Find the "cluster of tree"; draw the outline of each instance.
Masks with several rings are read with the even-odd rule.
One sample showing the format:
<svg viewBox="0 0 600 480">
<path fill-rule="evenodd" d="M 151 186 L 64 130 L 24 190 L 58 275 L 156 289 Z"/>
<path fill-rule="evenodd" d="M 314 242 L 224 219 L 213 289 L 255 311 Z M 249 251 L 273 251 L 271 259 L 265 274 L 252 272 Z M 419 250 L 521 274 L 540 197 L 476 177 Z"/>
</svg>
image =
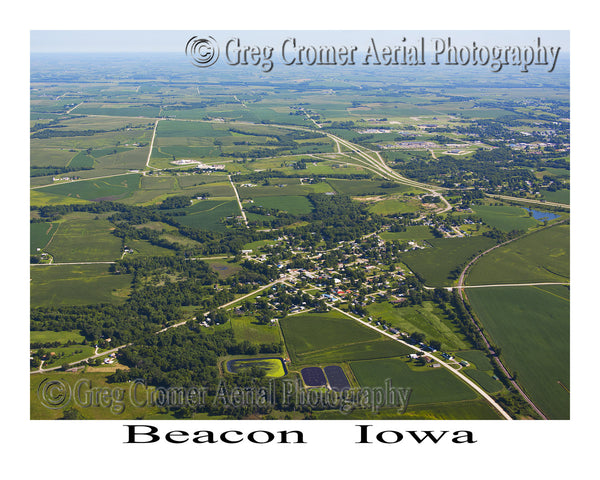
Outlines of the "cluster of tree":
<svg viewBox="0 0 600 480">
<path fill-rule="evenodd" d="M 85 130 L 71 130 L 49 129 L 45 129 L 43 130 L 39 130 L 32 134 L 30 138 L 35 139 L 45 139 L 59 137 L 91 136 L 100 133 L 104 133 L 108 131 L 104 130 L 95 130 L 91 129 Z"/>
<path fill-rule="evenodd" d="M 30 166 L 30 177 L 36 177 L 54 175 L 58 175 L 75 171 L 90 170 L 94 167 L 77 167 L 63 166 L 65 167 L 57 166 L 46 166 L 42 167 L 38 166 Z"/>
</svg>

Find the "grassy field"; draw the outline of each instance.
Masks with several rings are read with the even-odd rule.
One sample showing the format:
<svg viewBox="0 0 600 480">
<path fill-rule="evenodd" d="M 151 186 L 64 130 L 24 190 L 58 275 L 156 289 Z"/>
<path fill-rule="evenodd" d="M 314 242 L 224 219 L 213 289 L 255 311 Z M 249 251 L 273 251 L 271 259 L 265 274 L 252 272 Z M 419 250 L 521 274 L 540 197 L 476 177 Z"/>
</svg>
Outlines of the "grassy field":
<svg viewBox="0 0 600 480">
<path fill-rule="evenodd" d="M 494 343 L 502 347 L 502 356 L 511 372 L 518 371 L 518 381 L 544 413 L 554 419 L 569 418 L 569 394 L 557 382 L 561 382 L 566 388 L 570 388 L 569 349 L 569 288 L 562 286 L 539 286 L 535 287 L 494 287 L 468 290 L 468 297 L 477 315 Z"/>
<path fill-rule="evenodd" d="M 352 371 L 362 387 L 384 387 L 386 379 L 390 379 L 393 386 L 411 388 L 412 392 L 409 403 L 410 405 L 420 404 L 466 400 L 477 398 L 477 394 L 452 374 L 442 367 L 434 369 L 429 367 L 420 367 L 419 371 L 410 368 L 405 359 L 397 358 L 388 358 L 373 360 L 351 362 Z"/>
<path fill-rule="evenodd" d="M 457 355 L 461 358 L 467 361 L 478 369 L 484 371 L 491 370 L 492 366 L 490 360 L 484 352 L 479 350 L 471 350 L 467 351 L 462 351 Z"/>
<path fill-rule="evenodd" d="M 132 279 L 132 274 L 113 275 L 108 272 L 108 265 L 52 265 L 50 266 L 34 266 L 30 268 L 30 299 L 32 307 L 66 305 L 84 305 L 96 303 L 121 303 L 125 301 Z"/>
<path fill-rule="evenodd" d="M 45 343 L 58 342 L 65 343 L 69 341 L 79 343 L 86 339 L 76 330 L 71 331 L 63 331 L 59 332 L 51 331 L 30 331 L 30 343 Z"/>
<path fill-rule="evenodd" d="M 569 225 L 559 225 L 533 233 L 497 249 L 484 256 L 475 263 L 468 273 L 466 280 L 466 285 L 515 283 L 550 282 L 568 282 L 570 269 L 570 234 Z"/>
<path fill-rule="evenodd" d="M 514 230 L 527 230 L 531 227 L 538 225 L 540 223 L 528 215 L 528 214 L 523 208 L 511 206 L 486 206 L 483 205 L 474 207 L 474 215 L 482 218 L 485 223 L 500 230 L 507 232 Z"/>
<path fill-rule="evenodd" d="M 450 350 L 458 350 L 470 348 L 470 344 L 466 341 L 464 336 L 460 333 L 455 325 L 444 315 L 443 311 L 432 302 L 423 302 L 423 305 L 396 308 L 391 304 L 387 302 L 373 303 L 367 307 L 369 314 L 375 319 L 381 319 L 389 322 L 401 331 L 409 333 L 418 332 L 425 334 L 427 339 L 432 340 L 434 339 L 442 342 L 443 349 Z"/>
<path fill-rule="evenodd" d="M 416 212 L 420 206 L 420 201 L 406 197 L 403 198 L 387 198 L 383 200 L 372 203 L 368 207 L 370 212 L 381 215 L 392 215 Z M 407 227 L 410 228 L 420 228 L 418 227 Z M 403 233 L 401 232 L 393 232 L 396 233 Z"/>
<path fill-rule="evenodd" d="M 402 255 L 401 260 L 408 265 L 410 269 L 422 276 L 428 286 L 438 287 L 451 285 L 454 280 L 449 277 L 452 271 L 464 264 L 480 251 L 484 251 L 494 245 L 494 241 L 488 237 L 480 236 L 472 236 L 474 237 L 433 239 L 428 242 L 434 247 L 420 250 L 413 250 Z"/>
<path fill-rule="evenodd" d="M 253 359 L 244 359 L 234 360 L 234 364 L 227 367 L 232 369 L 232 373 L 236 373 L 252 367 L 256 367 L 264 370 L 267 377 L 283 377 L 286 373 L 282 360 L 273 358 L 255 358 Z"/>
<path fill-rule="evenodd" d="M 108 383 L 106 379 L 107 375 L 103 373 L 82 372 L 74 373 L 59 372 L 55 373 L 36 374 L 30 376 L 30 419 L 59 419 L 63 417 L 65 409 L 76 407 L 83 419 L 108 419 L 117 420 L 143 418 L 147 415 L 158 414 L 160 407 L 137 407 L 130 401 L 129 392 L 131 384 L 127 383 Z M 102 388 L 119 389 L 123 391 L 123 410 L 119 412 L 117 404 L 122 402 L 112 401 L 113 408 L 98 406 L 75 406 L 72 401 L 62 409 L 49 409 L 40 400 L 43 396 L 44 387 L 49 381 L 56 381 L 63 382 L 70 387 L 72 393 L 78 381 L 84 382 L 82 392 L 92 388 Z M 145 398 L 145 388 L 140 385 L 139 398 Z"/>
<path fill-rule="evenodd" d="M 356 180 L 332 179 L 327 182 L 339 193 L 350 195 L 379 195 L 403 193 L 414 191 L 417 190 L 412 187 L 404 185 L 398 184 L 392 187 L 386 188 L 381 186 L 385 183 L 379 180 Z"/>
<path fill-rule="evenodd" d="M 50 243 L 44 249 L 53 256 L 54 263 L 102 261 L 113 261 L 121 257 L 121 240 L 110 233 L 114 226 L 106 219 L 95 219 L 96 215 L 85 213 L 72 213 L 64 216 L 60 223 Z"/>
<path fill-rule="evenodd" d="M 282 340 L 279 327 L 275 324 L 271 324 L 263 325 L 259 324 L 256 318 L 251 316 L 243 316 L 237 317 L 235 316 L 231 318 L 231 324 L 236 340 L 239 342 L 246 340 L 258 344 L 278 343 Z"/>
<path fill-rule="evenodd" d="M 54 205 L 60 205 L 81 204 L 90 203 L 86 200 L 77 198 L 70 197 L 66 197 L 62 195 L 56 194 L 50 194 L 50 193 L 32 189 L 30 192 L 30 205 L 39 207 L 43 206 Z"/>
<path fill-rule="evenodd" d="M 565 204 L 570 204 L 570 189 L 563 189 L 553 192 L 545 190 L 541 190 L 540 194 L 541 193 L 544 199 L 548 201 Z"/>
<path fill-rule="evenodd" d="M 273 196 L 271 197 L 260 197 L 255 200 L 253 205 L 255 206 L 284 211 L 294 215 L 301 214 L 306 214 L 311 212 L 312 206 L 307 197 L 303 196 Z"/>
</svg>

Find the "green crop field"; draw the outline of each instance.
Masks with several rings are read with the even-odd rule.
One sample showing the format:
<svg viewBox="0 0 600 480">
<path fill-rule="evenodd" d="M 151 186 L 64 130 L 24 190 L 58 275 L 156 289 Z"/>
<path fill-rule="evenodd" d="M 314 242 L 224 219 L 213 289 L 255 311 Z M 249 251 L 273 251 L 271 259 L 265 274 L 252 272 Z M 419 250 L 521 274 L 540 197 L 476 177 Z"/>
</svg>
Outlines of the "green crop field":
<svg viewBox="0 0 600 480">
<path fill-rule="evenodd" d="M 298 362 L 305 365 L 314 364 L 324 364 L 349 361 L 354 360 L 365 360 L 391 357 L 395 357 L 415 352 L 411 348 L 396 341 L 386 338 L 381 339 L 329 347 L 322 350 L 318 350 L 296 355 Z"/>
<path fill-rule="evenodd" d="M 333 311 L 325 314 L 319 313 L 311 313 L 288 316 L 280 321 L 282 331 L 290 357 L 293 363 L 298 364 L 329 362 L 336 362 L 360 358 L 376 358 L 403 354 L 410 349 L 395 341 L 386 339 L 380 334 L 337 312 Z"/>
<path fill-rule="evenodd" d="M 477 399 L 473 400 L 468 400 L 430 404 L 421 404 L 411 405 L 409 399 L 409 405 L 404 413 L 400 413 L 397 408 L 383 408 L 376 412 L 369 410 L 357 410 L 347 413 L 341 413 L 338 411 L 328 411 L 316 413 L 316 418 L 324 420 L 340 419 L 349 420 L 449 420 L 496 420 L 500 418 L 499 414 L 484 399 Z"/>
<path fill-rule="evenodd" d="M 425 302 L 421 305 L 395 308 L 393 305 L 387 302 L 373 303 L 367 307 L 368 313 L 375 319 L 381 319 L 390 323 L 401 331 L 409 333 L 418 332 L 425 334 L 428 340 L 437 340 L 442 342 L 442 348 L 446 350 L 457 350 L 470 348 L 470 344 L 466 340 L 455 325 L 444 315 L 443 311 L 432 302 Z"/>
<path fill-rule="evenodd" d="M 288 316 L 280 321 L 286 342 L 294 353 L 301 354 L 309 352 L 338 346 L 343 344 L 369 341 L 379 339 L 382 335 L 361 325 L 355 321 L 338 312 L 333 311 L 326 313 L 310 313 Z"/>
<path fill-rule="evenodd" d="M 438 287 L 451 285 L 454 280 L 449 278 L 452 271 L 464 264 L 479 252 L 487 249 L 494 245 L 494 241 L 488 237 L 480 236 L 458 238 L 439 238 L 428 241 L 434 247 L 420 250 L 414 250 L 406 253 L 401 256 L 402 261 L 408 265 L 410 269 L 423 277 L 428 286 Z"/>
<path fill-rule="evenodd" d="M 476 399 L 477 394 L 443 367 L 438 368 L 422 367 L 417 371 L 410 368 L 405 360 L 400 358 L 388 358 L 365 361 L 355 361 L 350 363 L 353 373 L 362 387 L 384 387 L 386 379 L 390 379 L 392 386 L 399 387 L 412 388 L 412 393 L 409 401 L 410 405 Z"/>
<path fill-rule="evenodd" d="M 39 192 L 88 200 L 121 200 L 129 196 L 139 188 L 141 174 L 131 174 L 91 180 L 85 180 L 60 184 L 38 188 Z"/>
<path fill-rule="evenodd" d="M 121 257 L 121 240 L 110 232 L 115 228 L 107 219 L 94 219 L 95 215 L 84 213 L 72 213 L 65 216 L 58 226 L 50 243 L 46 246 L 45 251 L 51 254 L 55 263 L 80 262 L 103 261 L 113 261 Z"/>
<path fill-rule="evenodd" d="M 552 282 L 568 282 L 570 269 L 570 242 L 569 225 L 558 225 L 531 234 L 492 251 L 479 259 L 469 270 L 466 280 L 466 285 L 515 283 Z"/>
<path fill-rule="evenodd" d="M 72 305 L 84 305 L 98 303 L 111 303 L 115 304 L 124 302 L 129 292 L 129 288 L 133 277 L 129 274 L 113 275 L 108 272 L 108 265 L 45 265 L 30 267 L 30 299 L 32 307 L 45 306 Z"/>
<path fill-rule="evenodd" d="M 494 343 L 502 348 L 502 356 L 511 372 L 518 371 L 518 381 L 542 411 L 551 418 L 558 419 L 569 418 L 569 393 L 556 382 L 561 382 L 566 388 L 570 388 L 569 331 L 569 288 L 557 285 L 555 286 L 495 287 L 467 290 L 468 297 L 478 317 Z"/>
<path fill-rule="evenodd" d="M 481 206 L 474 207 L 474 215 L 481 218 L 487 224 L 500 230 L 507 232 L 514 230 L 527 230 L 531 227 L 538 225 L 538 221 L 529 216 L 527 212 L 523 208 L 511 206 Z"/>
<path fill-rule="evenodd" d="M 30 223 L 30 253 L 33 254 L 37 253 L 37 249 L 43 249 L 48 243 L 56 231 L 58 224 L 53 224 L 46 222 L 41 223 Z"/>
<path fill-rule="evenodd" d="M 223 231 L 227 228 L 221 221 L 227 217 L 240 216 L 239 206 L 235 200 L 204 200 L 198 202 L 191 206 L 184 209 L 175 210 L 187 212 L 185 216 L 181 216 L 175 217 L 178 223 L 183 225 L 208 230 Z"/>
<path fill-rule="evenodd" d="M 279 343 L 281 340 L 280 329 L 276 324 L 272 323 L 265 325 L 260 325 L 255 317 L 246 316 L 236 317 L 235 316 L 231 318 L 231 324 L 236 340 L 240 342 L 246 340 L 255 343 L 260 344 Z"/>
</svg>

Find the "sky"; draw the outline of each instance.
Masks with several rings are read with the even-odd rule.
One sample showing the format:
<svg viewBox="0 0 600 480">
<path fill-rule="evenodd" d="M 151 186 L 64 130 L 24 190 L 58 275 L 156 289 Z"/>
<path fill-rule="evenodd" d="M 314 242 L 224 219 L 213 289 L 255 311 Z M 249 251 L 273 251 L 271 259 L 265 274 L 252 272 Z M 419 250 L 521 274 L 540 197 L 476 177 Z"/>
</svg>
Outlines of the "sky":
<svg viewBox="0 0 600 480">
<path fill-rule="evenodd" d="M 563 52 L 569 51 L 569 30 L 532 30 L 478 31 L 456 30 L 452 31 L 414 30 L 389 31 L 377 30 L 347 31 L 342 30 L 312 31 L 306 30 L 302 31 L 216 30 L 211 31 L 161 30 L 156 31 L 142 30 L 30 30 L 30 52 L 35 53 L 66 52 L 182 52 L 188 39 L 195 35 L 199 36 L 212 35 L 219 41 L 225 42 L 232 37 L 238 37 L 246 44 L 269 45 L 276 47 L 287 38 L 294 35 L 298 40 L 313 45 L 365 45 L 371 36 L 378 42 L 396 45 L 404 35 L 408 43 L 421 37 L 428 39 L 435 37 L 451 37 L 454 45 L 469 45 L 473 40 L 482 45 L 534 45 L 538 36 L 542 38 L 543 44 L 560 46 Z"/>
</svg>

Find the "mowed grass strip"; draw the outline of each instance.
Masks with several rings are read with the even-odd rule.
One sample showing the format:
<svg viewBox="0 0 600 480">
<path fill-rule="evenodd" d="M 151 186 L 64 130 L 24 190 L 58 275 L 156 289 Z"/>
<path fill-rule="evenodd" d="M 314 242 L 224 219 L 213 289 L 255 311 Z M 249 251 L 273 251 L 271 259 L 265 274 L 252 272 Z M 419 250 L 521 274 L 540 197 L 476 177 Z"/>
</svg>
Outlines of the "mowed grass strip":
<svg viewBox="0 0 600 480">
<path fill-rule="evenodd" d="M 477 398 L 477 394 L 443 367 L 436 368 L 424 367 L 419 371 L 412 370 L 407 364 L 405 360 L 400 358 L 388 358 L 372 360 L 351 362 L 350 366 L 355 376 L 362 387 L 385 387 L 386 380 L 390 380 L 393 387 L 411 388 L 412 392 L 409 401 L 409 405 L 429 403 L 447 402 L 473 399 Z"/>
<path fill-rule="evenodd" d="M 561 282 L 568 282 L 570 269 L 570 232 L 569 225 L 559 225 L 544 229 L 526 236 L 520 239 L 498 248 L 480 258 L 469 271 L 466 280 L 467 285 L 501 284 L 508 283 Z"/>
<path fill-rule="evenodd" d="M 558 285 L 556 286 L 494 287 L 467 290 L 467 294 L 476 314 L 494 343 L 502 348 L 502 356 L 511 372 L 518 371 L 518 381 L 544 413 L 552 419 L 569 419 L 569 394 L 560 386 L 559 381 L 568 388 L 570 383 L 569 332 L 569 288 Z"/>
<path fill-rule="evenodd" d="M 464 264 L 478 253 L 484 251 L 494 245 L 494 240 L 484 236 L 475 236 L 459 238 L 440 238 L 429 240 L 432 248 L 413 250 L 402 255 L 401 260 L 408 265 L 411 270 L 424 278 L 426 285 L 435 287 L 450 286 L 455 281 L 450 276 L 452 271 Z"/>
<path fill-rule="evenodd" d="M 30 268 L 30 301 L 32 307 L 67 305 L 82 305 L 104 303 L 119 304 L 126 300 L 133 276 L 129 274 L 114 275 L 108 272 L 109 265 L 51 265 L 49 266 L 34 266 Z"/>
</svg>

